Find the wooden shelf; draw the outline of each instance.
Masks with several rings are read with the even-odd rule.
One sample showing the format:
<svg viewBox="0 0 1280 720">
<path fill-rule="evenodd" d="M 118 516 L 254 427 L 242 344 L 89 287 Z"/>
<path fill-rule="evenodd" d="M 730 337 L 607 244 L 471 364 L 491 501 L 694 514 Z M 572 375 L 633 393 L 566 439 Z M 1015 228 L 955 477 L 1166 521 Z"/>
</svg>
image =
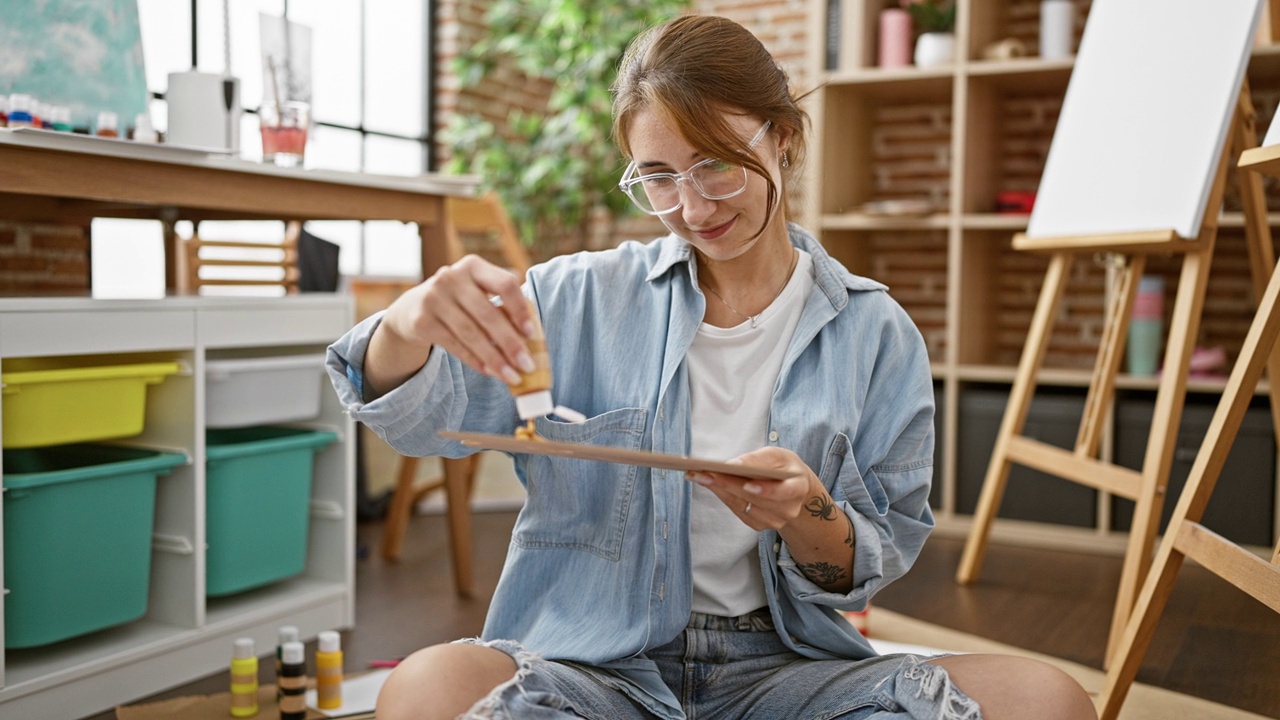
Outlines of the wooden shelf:
<svg viewBox="0 0 1280 720">
<path fill-rule="evenodd" d="M 937 441 L 941 449 L 934 480 L 941 485 L 938 517 L 956 519 L 960 486 L 972 487 L 973 449 L 973 428 L 963 426 L 959 410 L 969 393 L 995 390 L 1012 384 L 1048 259 L 1011 249 L 1012 236 L 1027 229 L 1030 216 L 994 213 L 996 193 L 1005 190 L 1036 191 L 1075 61 L 1027 57 L 995 61 L 978 59 L 986 44 L 1017 36 L 1035 52 L 1038 0 L 986 0 L 958 4 L 957 63 L 943 67 L 823 71 L 821 46 L 809 58 L 823 84 L 814 92 L 810 111 L 815 123 L 804 215 L 833 255 L 853 271 L 884 283 L 920 329 L 928 348 L 939 400 Z M 1038 385 L 1047 395 L 1085 397 L 1103 323 L 1109 269 L 1104 262 L 1076 261 Z M 1250 286 L 1239 202 L 1229 191 L 1202 322 L 1202 345 L 1225 347 L 1232 362 L 1247 329 Z M 1280 86 L 1280 44 L 1255 49 L 1247 74 L 1259 108 L 1269 114 Z M 949 211 L 918 218 L 878 218 L 858 211 L 866 202 L 923 196 Z M 874 60 L 876 16 L 882 4 L 870 0 L 852 0 L 851 11 L 864 21 L 863 45 L 851 52 L 865 64 Z M 1053 545 L 1069 535 L 1121 548 L 1123 539 L 1102 512 L 1095 527 L 1045 534 Z M 1224 390 L 1222 378 L 1190 378 L 1188 402 L 1206 403 Z M 1158 388 L 1158 378 L 1120 375 L 1116 387 L 1144 399 Z M 1164 276 L 1171 309 L 1178 264 L 1154 255 L 1146 271 Z M 811 0 L 810 14 L 825 19 L 826 0 Z M 1280 208 L 1280 188 L 1272 187 L 1272 207 Z M 1280 211 L 1269 215 L 1271 225 L 1280 229 Z M 1104 453 L 1120 441 L 1110 437 L 1102 443 Z M 1078 0 L 1082 18 L 1090 3 Z M 1259 116 L 1259 127 L 1265 127 L 1271 117 Z M 1265 380 L 1257 395 L 1268 393 Z"/>
<path fill-rule="evenodd" d="M 950 224 L 950 216 L 946 214 L 934 214 L 922 217 L 895 217 L 877 216 L 858 213 L 840 213 L 836 214 L 824 215 L 821 221 L 821 227 L 825 230 L 914 230 L 947 229 Z"/>
<path fill-rule="evenodd" d="M 139 620 L 35 648 L 0 653 L 0 717 L 82 717 L 227 668 L 227 649 L 237 637 L 254 637 L 260 648 L 273 645 L 278 625 L 294 624 L 307 639 L 324 630 L 348 628 L 354 623 L 355 426 L 333 392 L 322 392 L 316 417 L 293 425 L 336 431 L 337 441 L 315 453 L 311 479 L 312 508 L 307 527 L 306 567 L 300 574 L 259 589 L 223 598 L 205 598 L 203 548 L 206 544 L 206 361 L 211 358 L 295 355 L 315 358 L 355 320 L 351 296 L 318 293 L 280 298 L 179 296 L 155 300 L 93 300 L 89 298 L 0 298 L 0 365 L 31 357 L 87 357 L 101 364 L 121 357 L 178 362 L 184 369 L 147 390 L 146 427 L 123 444 L 182 452 L 191 460 L 157 481 L 153 531 L 175 542 L 152 546 L 146 612 Z M 0 494 L 0 512 L 13 499 Z M 305 371 L 321 383 L 316 365 Z M 18 578 L 6 575 L 9 590 Z"/>
</svg>

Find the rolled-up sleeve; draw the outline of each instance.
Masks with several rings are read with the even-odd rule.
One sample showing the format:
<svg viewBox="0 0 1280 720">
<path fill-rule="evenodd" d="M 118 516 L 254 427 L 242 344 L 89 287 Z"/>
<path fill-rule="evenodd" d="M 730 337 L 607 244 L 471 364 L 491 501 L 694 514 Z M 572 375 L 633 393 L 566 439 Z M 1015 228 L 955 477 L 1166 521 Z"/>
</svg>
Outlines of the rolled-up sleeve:
<svg viewBox="0 0 1280 720">
<path fill-rule="evenodd" d="M 416 456 L 436 455 L 458 457 L 475 452 L 459 443 L 439 437 L 438 430 L 463 429 L 481 432 L 509 432 L 514 425 L 514 405 L 502 384 L 471 370 L 439 348 L 433 348 L 425 365 L 401 385 L 368 402 L 364 400 L 364 362 L 370 339 L 383 318 L 380 312 L 359 323 L 329 347 L 326 354 L 326 369 L 341 404 L 349 414 L 402 454 Z"/>
</svg>

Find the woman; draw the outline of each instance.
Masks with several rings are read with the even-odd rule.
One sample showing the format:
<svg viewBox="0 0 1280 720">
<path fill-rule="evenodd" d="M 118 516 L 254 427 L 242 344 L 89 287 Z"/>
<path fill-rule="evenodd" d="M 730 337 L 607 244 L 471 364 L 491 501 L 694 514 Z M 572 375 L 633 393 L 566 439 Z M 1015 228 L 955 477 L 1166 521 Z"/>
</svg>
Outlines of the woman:
<svg viewBox="0 0 1280 720">
<path fill-rule="evenodd" d="M 472 256 L 443 269 L 333 345 L 329 362 L 337 390 L 354 415 L 406 454 L 463 455 L 469 450 L 436 435 L 442 428 L 510 434 L 519 421 L 506 384 L 533 367 L 524 342 L 535 332 L 528 297 L 545 327 L 558 403 L 585 413 L 584 423 L 538 418 L 537 431 L 549 439 L 721 458 L 743 465 L 742 475 L 673 472 L 537 456 L 515 455 L 516 472 L 529 490 L 481 638 L 424 649 L 408 658 L 390 677 L 379 700 L 378 718 L 868 718 L 1093 718 L 1092 705 L 1077 684 L 1051 666 L 998 656 L 878 656 L 838 611 L 861 609 L 876 590 L 908 570 L 934 523 L 927 505 L 933 444 L 932 382 L 921 336 L 880 284 L 848 274 L 806 231 L 785 221 L 785 178 L 803 157 L 805 116 L 790 93 L 785 75 L 749 31 L 725 19 L 690 16 L 673 20 L 638 37 L 623 62 L 615 90 L 614 137 L 630 162 L 620 186 L 642 210 L 661 218 L 671 234 L 648 244 L 558 258 L 532 270 L 522 291 L 515 276 Z M 786 480 L 755 479 L 754 467 L 784 470 Z"/>
</svg>

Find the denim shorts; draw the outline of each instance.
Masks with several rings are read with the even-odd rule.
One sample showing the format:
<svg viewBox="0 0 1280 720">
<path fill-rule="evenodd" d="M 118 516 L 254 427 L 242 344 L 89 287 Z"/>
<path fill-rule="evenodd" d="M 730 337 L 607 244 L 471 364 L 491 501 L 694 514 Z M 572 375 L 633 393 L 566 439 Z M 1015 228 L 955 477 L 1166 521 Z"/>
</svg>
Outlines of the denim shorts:
<svg viewBox="0 0 1280 720">
<path fill-rule="evenodd" d="M 462 640 L 510 653 L 519 667 L 515 676 L 473 706 L 463 719 L 528 720 L 579 718 L 598 720 L 674 720 L 682 717 L 691 720 L 801 720 L 919 718 L 946 720 L 981 720 L 977 704 L 952 684 L 945 670 L 921 656 L 900 654 L 857 660 L 813 660 L 794 653 L 782 643 L 766 609 L 733 619 L 693 613 L 686 629 L 672 641 L 645 654 L 680 705 L 683 715 L 645 696 L 614 672 L 581 664 L 543 659 L 512 641 Z"/>
</svg>

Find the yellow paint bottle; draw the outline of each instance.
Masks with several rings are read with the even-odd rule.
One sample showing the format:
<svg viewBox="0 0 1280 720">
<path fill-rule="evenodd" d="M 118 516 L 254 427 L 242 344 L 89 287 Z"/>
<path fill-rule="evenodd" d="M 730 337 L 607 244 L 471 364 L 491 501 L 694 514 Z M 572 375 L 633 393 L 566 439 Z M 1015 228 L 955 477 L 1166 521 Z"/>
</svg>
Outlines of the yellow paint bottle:
<svg viewBox="0 0 1280 720">
<path fill-rule="evenodd" d="M 258 661 L 255 650 L 253 638 L 239 638 L 234 641 L 234 647 L 230 670 L 230 715 L 237 718 L 247 718 L 254 717 L 259 713 L 258 696 Z"/>
<path fill-rule="evenodd" d="M 343 659 L 340 634 L 335 631 L 322 631 L 318 637 L 318 649 L 315 656 L 317 703 L 317 707 L 322 710 L 334 709 L 342 706 Z"/>
<path fill-rule="evenodd" d="M 536 368 L 530 373 L 521 372 L 521 382 L 509 385 L 510 391 L 515 398 L 519 417 L 523 420 L 529 420 L 551 414 L 555 410 L 551 394 L 552 380 L 549 357 L 545 335 L 535 307 L 530 301 L 529 308 L 535 330 L 534 335 L 527 340 L 528 350 Z"/>
</svg>

